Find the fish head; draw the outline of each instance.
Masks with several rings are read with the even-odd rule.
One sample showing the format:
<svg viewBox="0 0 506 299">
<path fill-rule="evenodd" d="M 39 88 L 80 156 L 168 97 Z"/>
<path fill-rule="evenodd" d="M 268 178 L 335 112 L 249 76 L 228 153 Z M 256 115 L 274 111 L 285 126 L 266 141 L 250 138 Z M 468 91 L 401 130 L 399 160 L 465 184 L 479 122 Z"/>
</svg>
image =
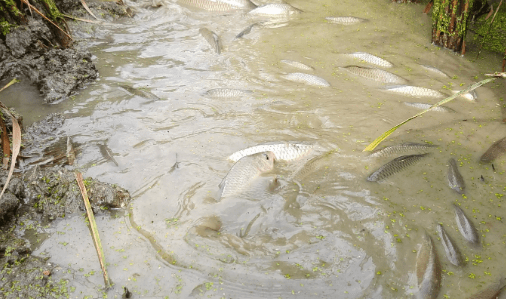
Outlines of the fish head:
<svg viewBox="0 0 506 299">
<path fill-rule="evenodd" d="M 275 155 L 273 152 L 269 151 L 267 152 L 257 153 L 255 158 L 257 163 L 258 169 L 262 172 L 267 172 L 271 171 L 274 167 Z"/>
</svg>

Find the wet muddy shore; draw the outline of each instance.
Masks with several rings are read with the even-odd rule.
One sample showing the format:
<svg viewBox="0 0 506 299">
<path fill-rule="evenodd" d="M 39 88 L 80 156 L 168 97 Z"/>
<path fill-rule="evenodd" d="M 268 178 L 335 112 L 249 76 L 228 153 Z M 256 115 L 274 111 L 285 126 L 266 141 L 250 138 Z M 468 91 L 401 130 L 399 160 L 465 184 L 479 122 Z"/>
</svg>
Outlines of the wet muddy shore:
<svg viewBox="0 0 506 299">
<path fill-rule="evenodd" d="M 4 194 L 0 200 L 0 288 L 3 298 L 56 298 L 68 295 L 74 278 L 71 270 L 47 261 L 49 257 L 32 255 L 32 250 L 45 238 L 40 228 L 48 226 L 53 220 L 71 215 L 84 213 L 85 209 L 81 194 L 75 178 L 74 171 L 66 151 L 67 136 L 60 130 L 66 119 L 60 114 L 52 114 L 26 128 L 22 128 L 22 147 L 15 171 Z M 45 103 L 56 103 L 66 100 L 99 76 L 98 71 L 92 60 L 92 55 L 82 41 L 74 41 L 72 47 L 65 49 L 54 46 L 51 42 L 54 38 L 54 33 L 37 13 L 28 17 L 27 24 L 11 30 L 4 41 L 0 39 L 0 80 L 8 83 L 13 77 L 23 81 L 28 81 L 38 89 Z M 110 213 L 110 209 L 123 209 L 130 200 L 130 194 L 120 187 L 100 182 L 92 178 L 85 178 L 84 182 L 91 199 L 93 211 L 98 216 Z M 121 3 L 111 2 L 91 2 L 88 7 L 103 19 L 111 21 L 123 17 L 131 16 L 129 8 Z M 56 1 L 60 11 L 66 14 L 82 18 L 90 18 L 88 14 L 79 1 L 64 1 Z M 0 172 L 0 187 L 4 187 L 9 171 L 2 168 Z M 3 114 L 6 122 L 7 130 L 12 131 L 11 119 Z M 72 27 L 73 32 L 80 30 L 80 24 L 74 23 Z M 58 278 L 54 278 L 55 273 L 66 273 Z M 17 116 L 18 122 L 22 123 L 22 116 Z"/>
</svg>

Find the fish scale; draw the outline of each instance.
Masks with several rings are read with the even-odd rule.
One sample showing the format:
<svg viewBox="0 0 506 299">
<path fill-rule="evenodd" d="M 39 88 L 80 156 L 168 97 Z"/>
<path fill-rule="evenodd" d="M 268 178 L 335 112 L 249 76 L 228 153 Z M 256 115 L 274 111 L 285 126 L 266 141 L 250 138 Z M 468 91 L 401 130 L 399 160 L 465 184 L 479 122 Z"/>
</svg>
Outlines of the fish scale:
<svg viewBox="0 0 506 299">
<path fill-rule="evenodd" d="M 247 95 L 251 95 L 253 92 L 249 90 L 232 89 L 226 88 L 215 88 L 217 89 L 212 89 L 207 91 L 204 95 L 205 96 L 215 98 L 223 98 L 238 97 Z"/>
<path fill-rule="evenodd" d="M 330 23 L 342 25 L 351 25 L 367 21 L 366 19 L 359 18 L 350 16 L 347 16 L 343 17 L 326 17 L 325 19 Z"/>
<path fill-rule="evenodd" d="M 454 208 L 456 221 L 457 223 L 458 228 L 462 235 L 470 244 L 475 245 L 479 244 L 479 236 L 477 231 L 474 225 L 465 214 L 463 210 L 458 206 L 454 204 L 452 204 Z"/>
<path fill-rule="evenodd" d="M 303 73 L 291 73 L 284 76 L 282 77 L 284 78 L 291 81 L 303 83 L 310 85 L 324 87 L 329 87 L 330 85 L 326 80 L 317 76 Z"/>
<path fill-rule="evenodd" d="M 277 143 L 262 144 L 247 148 L 234 153 L 228 158 L 233 161 L 237 161 L 243 157 L 261 152 L 265 152 L 268 151 L 273 152 L 277 160 L 292 161 L 300 158 L 310 153 L 314 148 L 313 144 L 300 143 L 294 142 L 275 142 Z"/>
<path fill-rule="evenodd" d="M 375 151 L 368 157 L 380 157 L 391 156 L 402 153 L 411 152 L 416 152 L 417 154 L 424 153 L 428 150 L 432 148 L 437 147 L 437 145 L 408 142 L 409 143 L 405 143 L 389 146 Z"/>
<path fill-rule="evenodd" d="M 371 64 L 377 65 L 383 67 L 389 68 L 393 66 L 393 64 L 388 61 L 374 55 L 364 52 L 353 52 L 355 53 L 347 54 L 352 57 Z"/>
<path fill-rule="evenodd" d="M 465 183 L 463 178 L 458 169 L 458 167 L 454 158 L 450 158 L 448 162 L 448 170 L 447 177 L 450 188 L 460 194 L 464 194 L 465 187 Z"/>
<path fill-rule="evenodd" d="M 401 84 L 406 83 L 406 80 L 398 76 L 387 71 L 381 69 L 365 67 L 355 66 L 346 66 L 342 68 L 353 74 L 372 80 L 379 82 L 386 83 L 394 83 Z"/>
<path fill-rule="evenodd" d="M 241 9 L 252 9 L 257 6 L 248 0 L 178 0 L 178 3 L 182 3 L 182 4 L 202 9 L 209 11 L 214 11 L 221 12 L 234 10 Z"/>
<path fill-rule="evenodd" d="M 273 170 L 275 157 L 273 152 L 262 152 L 256 154 L 243 157 L 236 162 L 222 181 L 219 186 L 220 188 L 220 194 L 219 198 L 225 197 L 239 193 L 249 185 L 254 179 L 262 174 Z"/>
<path fill-rule="evenodd" d="M 406 155 L 398 157 L 387 163 L 371 174 L 367 179 L 369 181 L 379 181 L 384 179 L 392 175 L 417 162 L 422 158 L 428 155 L 426 152 L 425 154 L 411 155 Z"/>
<path fill-rule="evenodd" d="M 276 4 L 268 4 L 261 6 L 258 7 L 252 10 L 248 13 L 248 15 L 253 16 L 266 16 L 270 17 L 281 16 L 286 16 L 291 15 L 298 14 L 302 11 L 288 4 L 278 3 L 279 4 L 274 3 Z"/>
<path fill-rule="evenodd" d="M 386 87 L 386 91 L 392 92 L 404 95 L 406 95 L 414 97 L 429 97 L 440 98 L 444 97 L 444 94 L 432 89 L 414 86 L 400 85 L 395 85 L 397 86 L 392 86 Z"/>
</svg>

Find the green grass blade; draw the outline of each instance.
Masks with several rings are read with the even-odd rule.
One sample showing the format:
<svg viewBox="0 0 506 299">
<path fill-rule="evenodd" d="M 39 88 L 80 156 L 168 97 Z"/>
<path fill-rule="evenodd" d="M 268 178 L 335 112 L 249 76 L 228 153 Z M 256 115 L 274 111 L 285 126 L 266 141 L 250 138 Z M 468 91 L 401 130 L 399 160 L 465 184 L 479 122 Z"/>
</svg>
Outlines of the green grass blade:
<svg viewBox="0 0 506 299">
<path fill-rule="evenodd" d="M 489 78 L 476 83 L 469 87 L 449 97 L 444 99 L 437 103 L 433 105 L 429 108 L 413 116 L 398 124 L 384 133 L 365 148 L 363 151 L 372 151 L 384 140 L 400 127 L 406 123 L 420 116 L 434 108 L 438 107 L 449 102 L 459 96 L 463 94 L 473 90 L 483 85 L 495 80 L 495 78 Z"/>
<path fill-rule="evenodd" d="M 88 197 L 81 173 L 76 171 L 75 174 L 76 180 L 82 194 L 85 205 L 91 228 L 94 242 L 97 252 L 99 259 L 100 264 L 102 269 L 105 283 L 105 287 L 107 290 L 111 286 L 109 278 L 106 269 L 104 255 L 103 250 L 100 239 L 97 226 L 95 221 L 93 213 Z"/>
</svg>

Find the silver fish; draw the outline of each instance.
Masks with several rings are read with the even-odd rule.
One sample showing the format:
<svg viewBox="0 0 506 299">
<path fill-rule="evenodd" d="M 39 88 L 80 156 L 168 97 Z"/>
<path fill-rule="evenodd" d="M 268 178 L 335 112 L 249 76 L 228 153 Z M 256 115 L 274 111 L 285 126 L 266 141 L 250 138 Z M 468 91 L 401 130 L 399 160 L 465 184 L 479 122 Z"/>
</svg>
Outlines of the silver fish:
<svg viewBox="0 0 506 299">
<path fill-rule="evenodd" d="M 458 248 L 454 243 L 441 224 L 437 224 L 437 230 L 445 251 L 446 255 L 448 259 L 453 265 L 457 266 L 461 266 L 463 263 L 463 259 L 461 254 Z"/>
<path fill-rule="evenodd" d="M 245 35 L 249 34 L 253 28 L 253 27 L 258 26 L 259 26 L 259 23 L 253 23 L 253 24 L 249 26 L 242 31 L 238 34 L 237 35 L 234 39 L 238 39 L 243 37 Z"/>
<path fill-rule="evenodd" d="M 205 96 L 213 98 L 224 98 L 239 97 L 249 95 L 251 95 L 253 92 L 250 90 L 231 89 L 227 88 L 215 88 L 217 89 L 212 89 L 207 91 L 204 95 Z"/>
<path fill-rule="evenodd" d="M 239 193 L 257 177 L 263 173 L 266 173 L 272 170 L 274 166 L 275 155 L 271 152 L 262 152 L 253 155 L 245 156 L 235 163 L 228 173 L 219 185 L 220 189 L 220 194 L 219 198 L 225 197 Z"/>
<path fill-rule="evenodd" d="M 433 241 L 429 235 L 425 234 L 422 245 L 419 252 L 418 252 L 416 264 L 416 273 L 418 285 L 418 298 L 429 299 L 436 299 L 440 290 L 442 277 L 441 276 L 441 266 Z"/>
<path fill-rule="evenodd" d="M 219 12 L 236 10 L 243 9 L 253 9 L 257 6 L 249 0 L 178 0 L 177 2 L 181 4 L 198 8 L 203 9 L 209 11 L 219 11 Z"/>
<path fill-rule="evenodd" d="M 309 71 L 314 70 L 313 68 L 302 63 L 296 61 L 288 60 L 281 60 L 280 62 L 287 65 L 303 70 L 305 70 Z"/>
<path fill-rule="evenodd" d="M 334 151 L 331 151 L 315 157 L 309 160 L 302 165 L 297 169 L 296 169 L 291 177 L 296 180 L 301 180 L 313 173 L 322 169 L 325 169 L 329 164 L 329 159 L 333 158 Z"/>
<path fill-rule="evenodd" d="M 472 102 L 476 102 L 478 100 L 478 96 L 475 90 L 472 90 L 472 91 L 464 93 L 461 95 L 459 96 L 461 97 L 468 100 Z M 453 90 L 451 91 L 454 95 L 455 94 L 461 91 L 458 90 Z"/>
<path fill-rule="evenodd" d="M 368 20 L 360 18 L 350 16 L 346 16 L 344 17 L 326 17 L 325 19 L 330 23 L 344 25 L 351 25 L 359 23 L 368 21 Z"/>
<path fill-rule="evenodd" d="M 448 162 L 448 171 L 447 175 L 448 183 L 451 189 L 455 190 L 456 192 L 460 194 L 464 194 L 465 187 L 465 183 L 462 176 L 459 171 L 458 168 L 456 161 L 454 158 L 450 158 Z"/>
<path fill-rule="evenodd" d="M 433 105 L 431 104 L 426 103 L 410 102 L 404 102 L 405 105 L 416 108 L 421 110 L 425 110 L 430 108 Z M 430 111 L 443 112 L 456 112 L 456 111 L 450 108 L 442 106 L 439 106 L 434 108 Z"/>
<path fill-rule="evenodd" d="M 392 86 L 386 87 L 386 91 L 397 93 L 410 96 L 419 98 L 420 97 L 430 97 L 441 98 L 446 96 L 438 91 L 426 88 L 414 86 L 400 85 L 396 85 L 398 86 Z"/>
<path fill-rule="evenodd" d="M 218 35 L 212 31 L 206 28 L 201 28 L 199 31 L 201 35 L 205 38 L 213 50 L 215 50 L 216 53 L 219 54 L 221 53 L 221 43 Z"/>
<path fill-rule="evenodd" d="M 477 231 L 474 225 L 465 214 L 463 210 L 458 206 L 454 204 L 453 203 L 457 225 L 462 235 L 467 241 L 473 245 L 478 245 L 480 241 L 480 239 Z"/>
<path fill-rule="evenodd" d="M 503 154 L 506 153 L 506 137 L 500 139 L 490 146 L 488 150 L 481 156 L 480 161 L 480 162 L 485 163 L 489 163 L 493 161 L 498 157 Z"/>
<path fill-rule="evenodd" d="M 318 77 L 317 76 L 303 73 L 290 73 L 284 76 L 283 77 L 283 78 L 291 81 L 303 83 L 310 85 L 324 87 L 329 87 L 330 85 L 327 81 L 322 78 Z"/>
<path fill-rule="evenodd" d="M 438 75 L 444 77 L 448 78 L 448 75 L 440 70 L 434 67 L 427 65 L 419 65 L 426 70 Z"/>
<path fill-rule="evenodd" d="M 351 65 L 352 66 L 346 66 L 342 68 L 353 74 L 372 80 L 384 83 L 392 83 L 403 84 L 407 82 L 405 79 L 398 76 L 387 71 L 380 69 L 375 68 L 363 67 Z"/>
<path fill-rule="evenodd" d="M 383 67 L 389 68 L 393 66 L 393 64 L 388 61 L 374 55 L 364 52 L 353 52 L 355 53 L 347 54 L 347 55 L 360 60 L 361 61 L 376 65 Z"/>
<path fill-rule="evenodd" d="M 467 298 L 470 299 L 498 299 L 502 290 L 506 287 L 506 278 L 502 277 L 499 281 L 494 283 L 486 288 L 486 289 L 474 294 L 470 297 Z"/>
<path fill-rule="evenodd" d="M 382 149 L 377 150 L 370 154 L 369 157 L 379 157 L 392 156 L 403 153 L 404 154 L 408 152 L 414 153 L 418 154 L 425 153 L 432 148 L 437 147 L 437 145 L 414 143 L 403 143 L 398 145 L 388 146 Z"/>
<path fill-rule="evenodd" d="M 379 181 L 384 179 L 392 175 L 417 162 L 422 158 L 428 155 L 426 152 L 425 154 L 411 155 L 406 155 L 398 157 L 389 162 L 382 166 L 371 174 L 367 179 L 369 181 Z"/>
<path fill-rule="evenodd" d="M 302 11 L 288 4 L 285 4 L 281 3 L 279 4 L 268 4 L 260 6 L 248 12 L 248 15 L 253 16 L 265 16 L 269 17 L 284 16 L 289 16 L 298 14 L 302 12 Z"/>
<path fill-rule="evenodd" d="M 144 98 L 155 100 L 160 100 L 160 98 L 150 92 L 141 89 L 137 89 L 127 85 L 122 85 L 124 84 L 118 86 L 124 89 L 130 93 Z"/>
<path fill-rule="evenodd" d="M 237 161 L 242 158 L 246 156 L 262 152 L 266 152 L 268 151 L 274 153 L 276 160 L 293 161 L 303 157 L 307 155 L 312 152 L 315 146 L 314 144 L 303 143 L 299 142 L 273 142 L 254 146 L 236 152 L 231 155 L 228 159 L 233 161 Z"/>
</svg>

